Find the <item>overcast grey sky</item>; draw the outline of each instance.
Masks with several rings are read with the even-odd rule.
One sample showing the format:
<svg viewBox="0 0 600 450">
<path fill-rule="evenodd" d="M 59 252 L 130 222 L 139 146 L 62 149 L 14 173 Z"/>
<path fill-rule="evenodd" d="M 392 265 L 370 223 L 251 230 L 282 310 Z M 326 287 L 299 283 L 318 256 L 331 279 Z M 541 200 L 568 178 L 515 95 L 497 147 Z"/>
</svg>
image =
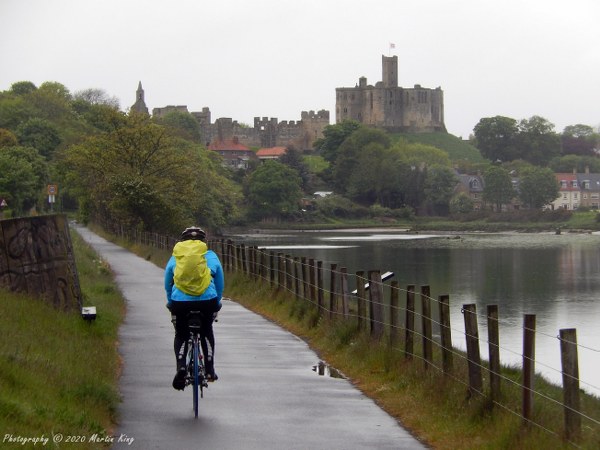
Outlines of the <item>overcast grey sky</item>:
<svg viewBox="0 0 600 450">
<path fill-rule="evenodd" d="M 58 81 L 73 92 L 88 88 L 99 88 L 118 98 L 124 111 L 134 103 L 136 87 L 141 80 L 148 108 L 186 104 L 191 112 L 206 106 L 212 111 L 212 120 L 225 116 L 251 125 L 255 116 L 299 121 L 301 111 L 329 109 L 331 123 L 335 123 L 335 87 L 353 87 L 363 75 L 371 85 L 381 80 L 381 55 L 398 55 L 400 86 L 411 87 L 415 84 L 444 90 L 446 127 L 450 133 L 467 138 L 480 118 L 501 115 L 520 120 L 537 114 L 551 121 L 560 133 L 565 126 L 581 123 L 596 127 L 600 124 L 600 0 L 395 0 L 307 0 L 301 1 L 269 0 L 0 0 L 0 91 L 9 89 L 12 83 L 27 80 L 39 85 L 45 81 Z"/>
</svg>

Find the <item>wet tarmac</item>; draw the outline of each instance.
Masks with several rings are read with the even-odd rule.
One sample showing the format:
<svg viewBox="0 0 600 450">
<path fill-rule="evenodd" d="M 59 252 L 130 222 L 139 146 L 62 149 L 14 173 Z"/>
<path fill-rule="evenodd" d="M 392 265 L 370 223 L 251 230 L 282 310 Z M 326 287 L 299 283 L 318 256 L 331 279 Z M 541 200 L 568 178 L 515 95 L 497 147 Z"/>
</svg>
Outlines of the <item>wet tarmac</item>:
<svg viewBox="0 0 600 450">
<path fill-rule="evenodd" d="M 173 331 L 163 286 L 163 270 L 81 227 L 72 225 L 112 268 L 118 285 L 126 300 L 126 317 L 119 334 L 119 349 L 124 362 L 120 384 L 122 402 L 118 411 L 119 423 L 113 434 L 114 438 L 113 448 L 166 449 L 285 449 L 427 449 L 371 400 L 363 395 L 335 369 L 328 366 L 300 339 L 227 298 L 214 326 L 216 339 L 216 370 L 220 379 L 209 386 L 200 402 L 198 419 L 194 418 L 191 391 L 175 391 L 171 385 L 175 367 L 173 347 Z M 97 310 L 99 319 L 103 311 Z"/>
</svg>

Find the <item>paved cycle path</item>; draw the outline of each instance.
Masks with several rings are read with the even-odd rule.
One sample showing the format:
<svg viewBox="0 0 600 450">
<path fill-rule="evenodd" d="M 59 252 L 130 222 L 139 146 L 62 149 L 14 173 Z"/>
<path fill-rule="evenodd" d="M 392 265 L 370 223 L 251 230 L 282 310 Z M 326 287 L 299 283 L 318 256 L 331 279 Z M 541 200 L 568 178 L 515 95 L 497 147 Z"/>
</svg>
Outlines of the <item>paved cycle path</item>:
<svg viewBox="0 0 600 450">
<path fill-rule="evenodd" d="M 119 350 L 124 362 L 120 385 L 122 400 L 119 409 L 119 423 L 114 433 L 114 448 L 161 449 L 280 449 L 285 450 L 302 449 L 419 449 L 426 448 L 372 401 L 361 393 L 346 380 L 318 375 L 312 368 L 320 361 L 302 340 L 231 300 L 224 300 L 219 322 L 215 323 L 217 382 L 210 384 L 199 404 L 199 418 L 193 418 L 191 390 L 175 391 L 171 385 L 175 369 L 175 359 L 173 351 L 173 329 L 164 294 L 162 269 L 80 226 L 74 225 L 76 230 L 112 268 L 119 288 L 126 300 L 126 317 L 119 334 Z"/>
</svg>

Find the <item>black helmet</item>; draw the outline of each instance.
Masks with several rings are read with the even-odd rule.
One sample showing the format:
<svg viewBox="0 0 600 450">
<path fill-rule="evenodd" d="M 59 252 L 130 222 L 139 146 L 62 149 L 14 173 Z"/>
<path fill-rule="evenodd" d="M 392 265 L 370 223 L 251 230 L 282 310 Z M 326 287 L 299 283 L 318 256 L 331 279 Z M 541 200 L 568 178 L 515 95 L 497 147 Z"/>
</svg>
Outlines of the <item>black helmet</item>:
<svg viewBox="0 0 600 450">
<path fill-rule="evenodd" d="M 180 240 L 200 240 L 204 241 L 206 237 L 206 235 L 205 231 L 198 227 L 193 226 L 187 228 L 182 232 Z"/>
</svg>

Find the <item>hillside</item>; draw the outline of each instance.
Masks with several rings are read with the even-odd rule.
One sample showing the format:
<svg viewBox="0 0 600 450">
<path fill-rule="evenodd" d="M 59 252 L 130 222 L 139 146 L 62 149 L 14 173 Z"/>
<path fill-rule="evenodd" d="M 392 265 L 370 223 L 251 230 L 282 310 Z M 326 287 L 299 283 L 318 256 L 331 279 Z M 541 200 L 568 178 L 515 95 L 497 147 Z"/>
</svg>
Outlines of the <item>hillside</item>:
<svg viewBox="0 0 600 450">
<path fill-rule="evenodd" d="M 449 156 L 452 161 L 458 161 L 462 160 L 474 163 L 484 162 L 484 158 L 480 154 L 479 150 L 469 143 L 453 135 L 439 132 L 433 133 L 397 133 L 391 134 L 393 142 L 404 139 L 410 142 L 415 142 L 433 146 L 448 152 Z"/>
</svg>

